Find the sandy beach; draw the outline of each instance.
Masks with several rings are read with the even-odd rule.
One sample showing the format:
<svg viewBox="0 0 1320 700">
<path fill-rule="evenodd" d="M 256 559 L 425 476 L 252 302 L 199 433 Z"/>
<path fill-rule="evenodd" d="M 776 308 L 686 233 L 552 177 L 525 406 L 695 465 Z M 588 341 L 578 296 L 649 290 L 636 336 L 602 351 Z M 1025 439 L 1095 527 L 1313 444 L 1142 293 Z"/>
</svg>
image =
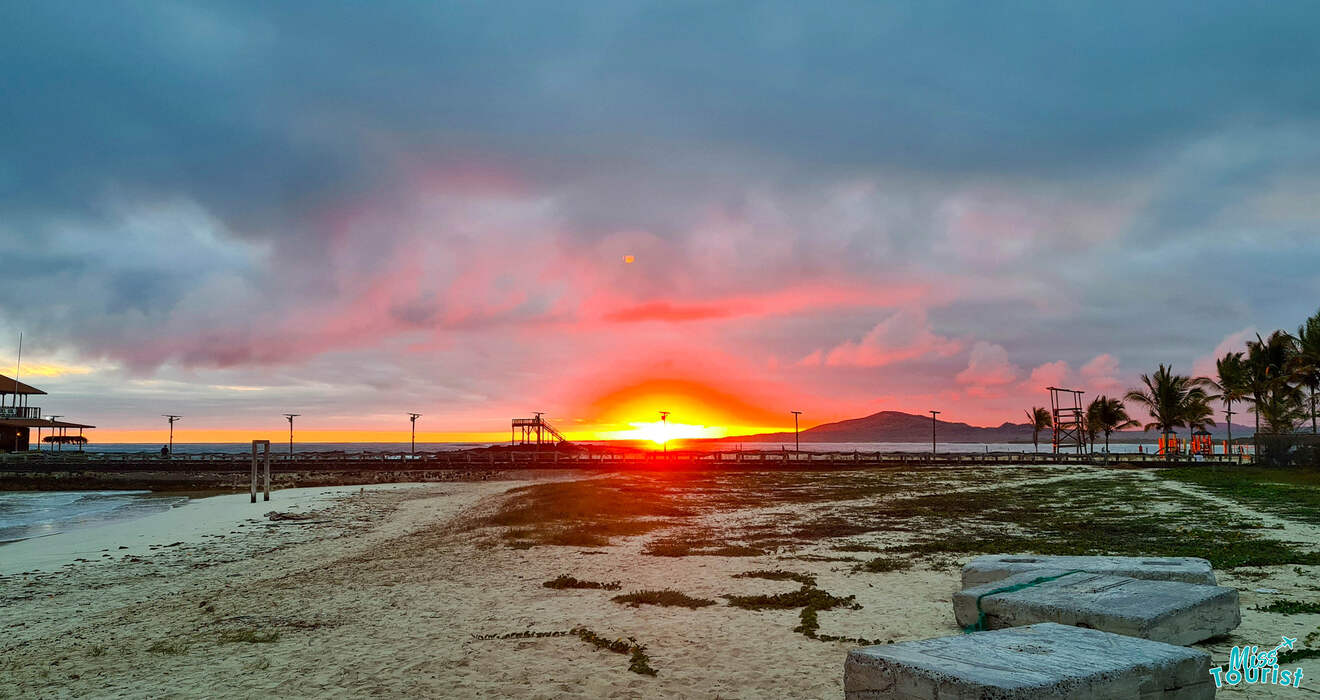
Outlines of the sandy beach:
<svg viewBox="0 0 1320 700">
<path fill-rule="evenodd" d="M 1006 468 L 991 480 L 971 473 L 886 474 L 884 496 L 849 493 L 847 478 L 809 475 L 742 493 L 739 480 L 757 475 L 663 477 L 569 474 L 513 474 L 509 480 L 276 491 L 269 503 L 248 504 L 246 494 L 216 497 L 149 518 L 75 539 L 72 533 L 0 547 L 1 696 L 244 697 L 272 694 L 296 697 L 521 697 L 840 698 L 844 656 L 857 642 L 822 640 L 835 635 L 883 643 L 957 634 L 950 601 L 965 554 L 915 558 L 890 571 L 866 569 L 866 561 L 926 537 L 924 528 L 902 527 L 783 541 L 781 524 L 841 526 L 840 514 L 955 492 L 970 502 L 1010 485 L 1020 491 L 1121 486 L 1148 489 L 1159 509 L 1199 517 L 1212 512 L 1255 523 L 1271 537 L 1314 551 L 1320 540 L 1320 525 L 1268 512 L 1141 471 Z M 510 505 L 542 488 L 605 488 L 624 494 L 650 488 L 689 504 L 686 512 L 627 520 L 638 534 L 610 536 L 606 546 L 540 544 L 536 530 L 491 524 L 516 512 Z M 1245 566 L 1219 572 L 1220 582 L 1241 592 L 1243 624 L 1232 636 L 1206 645 L 1221 662 L 1232 644 L 1265 644 L 1283 634 L 1304 639 L 1320 625 L 1320 615 L 1280 615 L 1252 609 L 1275 600 L 1316 600 L 1318 565 Z M 752 610 L 734 607 L 726 596 L 774 595 L 799 589 L 798 581 L 737 576 L 750 571 L 790 571 L 849 603 L 820 611 L 818 639 L 802 634 L 799 609 Z M 596 649 L 575 632 L 582 629 L 643 647 L 654 676 L 630 671 L 629 655 Z M 623 592 L 669 589 L 712 603 L 693 608 L 612 602 Z M 722 556 L 703 543 L 679 557 L 658 547 L 698 532 L 741 556 Z M 546 588 L 543 583 L 564 575 L 602 584 L 618 583 L 618 590 Z M 1224 693 L 1233 697 L 1296 697 L 1254 688 Z M 296 514 L 304 519 L 268 519 L 269 511 Z M 748 500 L 711 502 L 713 493 Z"/>
</svg>

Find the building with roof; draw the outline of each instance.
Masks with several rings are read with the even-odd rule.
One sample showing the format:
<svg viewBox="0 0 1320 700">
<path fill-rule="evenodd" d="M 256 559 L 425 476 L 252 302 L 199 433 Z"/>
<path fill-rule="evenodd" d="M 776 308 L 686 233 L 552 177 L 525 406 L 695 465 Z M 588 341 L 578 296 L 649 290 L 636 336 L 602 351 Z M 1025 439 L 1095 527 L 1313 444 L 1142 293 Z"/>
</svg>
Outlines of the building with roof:
<svg viewBox="0 0 1320 700">
<path fill-rule="evenodd" d="M 39 445 L 41 432 L 47 429 L 50 433 L 48 441 L 55 445 L 68 443 L 81 444 L 82 431 L 96 426 L 58 420 L 62 416 L 43 417 L 40 407 L 30 405 L 30 397 L 46 395 L 46 392 L 4 375 L 0 375 L 0 452 L 26 451 L 30 449 L 30 437 L 33 429 L 37 430 Z M 73 428 L 78 431 L 76 436 L 68 434 Z"/>
</svg>

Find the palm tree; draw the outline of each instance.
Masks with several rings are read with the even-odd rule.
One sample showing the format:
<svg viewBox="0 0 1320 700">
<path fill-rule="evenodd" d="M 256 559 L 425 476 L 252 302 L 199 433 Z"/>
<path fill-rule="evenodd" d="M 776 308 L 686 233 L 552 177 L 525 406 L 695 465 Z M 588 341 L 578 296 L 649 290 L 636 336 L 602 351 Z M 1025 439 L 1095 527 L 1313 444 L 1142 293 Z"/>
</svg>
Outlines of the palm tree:
<svg viewBox="0 0 1320 700">
<path fill-rule="evenodd" d="M 1232 449 L 1231 419 L 1233 402 L 1245 400 L 1248 395 L 1248 369 L 1242 352 L 1229 352 L 1216 361 L 1216 367 L 1217 377 L 1208 384 L 1219 393 L 1212 397 L 1224 402 L 1228 414 L 1226 418 L 1228 437 L 1229 451 Z"/>
<path fill-rule="evenodd" d="M 1094 453 L 1095 446 L 1100 430 L 1099 425 L 1090 411 L 1089 408 L 1095 405 L 1094 400 L 1088 407 L 1088 410 L 1082 416 L 1082 423 L 1081 428 L 1082 432 L 1085 437 L 1085 442 L 1090 445 L 1090 450 Z"/>
<path fill-rule="evenodd" d="M 1210 405 L 1212 397 L 1204 391 L 1199 389 L 1194 389 L 1189 395 L 1184 410 L 1184 419 L 1189 429 L 1189 446 L 1191 442 L 1190 437 L 1194 437 L 1197 429 L 1207 430 L 1216 424 L 1213 418 L 1213 410 Z"/>
<path fill-rule="evenodd" d="M 1038 452 L 1038 439 L 1040 431 L 1052 427 L 1052 422 L 1050 414 L 1048 410 L 1042 407 L 1034 407 L 1026 413 L 1028 420 L 1028 424 L 1033 428 L 1033 444 L 1035 452 Z"/>
<path fill-rule="evenodd" d="M 1252 395 L 1253 411 L 1256 415 L 1256 432 L 1259 433 L 1262 413 L 1267 403 L 1273 404 L 1273 412 L 1277 417 L 1282 404 L 1271 395 L 1286 386 L 1287 378 L 1286 370 L 1296 350 L 1295 339 L 1284 331 L 1277 330 L 1267 338 L 1262 338 L 1258 333 L 1256 340 L 1247 342 L 1247 391 Z"/>
<path fill-rule="evenodd" d="M 1109 452 L 1109 439 L 1112 432 L 1141 425 L 1136 421 L 1131 419 L 1122 400 L 1101 395 L 1089 404 L 1087 412 L 1087 422 L 1089 427 L 1104 433 L 1105 439 L 1105 453 Z"/>
<path fill-rule="evenodd" d="M 1313 435 L 1317 432 L 1317 395 L 1320 391 L 1320 309 L 1316 314 L 1307 319 L 1298 329 L 1294 344 L 1295 353 L 1289 365 L 1292 379 L 1308 388 L 1310 396 L 1310 411 Z"/>
<path fill-rule="evenodd" d="M 1159 428 L 1165 437 L 1173 434 L 1174 428 L 1184 426 L 1194 421 L 1199 425 L 1204 425 L 1207 418 L 1209 396 L 1202 387 L 1210 382 L 1202 377 L 1193 378 L 1188 376 L 1174 374 L 1171 367 L 1161 364 L 1154 375 L 1141 374 L 1141 379 L 1144 389 L 1135 389 L 1128 392 L 1125 398 L 1145 407 L 1153 421 L 1146 424 L 1143 429 Z"/>
<path fill-rule="evenodd" d="M 1259 418 L 1263 419 L 1269 432 L 1278 435 L 1286 435 L 1294 432 L 1305 420 L 1307 413 L 1301 388 L 1281 383 L 1265 395 L 1264 400 L 1257 406 Z"/>
</svg>

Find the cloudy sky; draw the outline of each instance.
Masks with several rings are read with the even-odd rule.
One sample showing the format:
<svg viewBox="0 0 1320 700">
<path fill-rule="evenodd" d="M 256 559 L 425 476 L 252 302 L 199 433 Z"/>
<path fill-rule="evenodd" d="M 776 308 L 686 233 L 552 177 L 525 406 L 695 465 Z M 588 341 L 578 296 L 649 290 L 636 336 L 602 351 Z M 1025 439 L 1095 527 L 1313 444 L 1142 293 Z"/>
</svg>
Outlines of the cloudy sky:
<svg viewBox="0 0 1320 700">
<path fill-rule="evenodd" d="M 734 428 L 791 426 L 790 409 L 804 410 L 804 425 L 892 408 L 991 425 L 1018 419 L 1051 382 L 1114 394 L 1163 361 L 1186 373 L 1259 329 L 1293 328 L 1320 305 L 1320 114 L 1318 8 L 1310 3 L 852 3 L 558 2 L 537 3 L 9 3 L 0 8 L 0 246 L 0 372 L 12 374 L 19 331 L 24 333 L 24 378 L 51 391 L 42 407 L 99 425 L 96 440 L 157 440 L 164 412 L 184 414 L 185 440 L 279 431 L 288 410 L 320 437 L 398 438 L 413 410 L 423 433 L 439 438 L 506 431 L 509 417 L 539 410 L 578 434 L 622 429 L 669 409 L 677 422 Z"/>
</svg>

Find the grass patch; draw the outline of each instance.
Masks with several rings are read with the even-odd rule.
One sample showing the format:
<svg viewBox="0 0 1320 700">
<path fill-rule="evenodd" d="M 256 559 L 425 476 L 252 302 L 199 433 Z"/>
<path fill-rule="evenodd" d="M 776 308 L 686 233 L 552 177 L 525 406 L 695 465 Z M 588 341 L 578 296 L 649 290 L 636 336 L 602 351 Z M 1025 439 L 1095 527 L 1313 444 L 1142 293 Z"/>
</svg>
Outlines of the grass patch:
<svg viewBox="0 0 1320 700">
<path fill-rule="evenodd" d="M 780 569 L 774 570 L 757 570 L 745 572 L 733 575 L 734 578 L 756 578 L 770 580 L 781 581 L 785 580 L 797 582 L 805 586 L 815 586 L 817 580 L 812 575 L 788 571 Z"/>
<path fill-rule="evenodd" d="M 163 640 L 154 643 L 147 648 L 148 653 L 152 653 L 168 655 L 181 655 L 186 653 L 188 649 L 188 645 L 180 641 L 174 640 Z"/>
<path fill-rule="evenodd" d="M 879 573 L 906 570 L 911 568 L 912 564 L 910 560 L 899 558 L 882 556 L 873 558 L 866 562 L 854 567 L 854 571 L 871 573 Z"/>
<path fill-rule="evenodd" d="M 642 605 L 654 605 L 668 607 L 685 607 L 691 609 L 695 609 L 716 604 L 714 600 L 691 597 L 681 592 L 668 589 L 648 590 L 637 591 L 613 597 L 612 602 L 626 604 L 632 607 L 638 607 Z"/>
<path fill-rule="evenodd" d="M 280 638 L 282 634 L 278 631 L 263 632 L 255 629 L 245 629 L 241 630 L 234 630 L 222 632 L 220 638 L 220 643 L 272 643 L 277 642 Z"/>
<path fill-rule="evenodd" d="M 610 590 L 612 591 L 621 589 L 621 582 L 618 581 L 606 583 L 580 580 L 568 575 L 562 575 L 550 581 L 543 582 L 542 586 L 546 588 L 555 589 L 581 589 Z"/>
<path fill-rule="evenodd" d="M 922 539 L 889 551 L 921 555 L 1026 552 L 1048 555 L 1192 556 L 1208 558 L 1216 568 L 1320 563 L 1320 553 L 1301 550 L 1288 543 L 1251 534 L 1258 524 L 1219 511 L 1203 500 L 1184 494 L 1152 494 L 1149 486 L 1121 477 L 1101 477 L 1048 484 L 1025 484 L 975 494 L 940 493 L 884 504 L 869 514 L 872 519 L 908 522 Z"/>
<path fill-rule="evenodd" d="M 1275 601 L 1266 606 L 1256 606 L 1254 610 L 1265 612 L 1284 614 L 1288 615 L 1297 614 L 1320 614 L 1320 602 L 1282 600 Z"/>
<path fill-rule="evenodd" d="M 1314 524 L 1320 524 L 1320 472 L 1312 470 L 1255 468 L 1251 467 L 1198 466 L 1161 470 L 1156 472 L 1160 477 L 1204 488 L 1218 496 L 1226 497 L 1262 511 Z"/>
</svg>

